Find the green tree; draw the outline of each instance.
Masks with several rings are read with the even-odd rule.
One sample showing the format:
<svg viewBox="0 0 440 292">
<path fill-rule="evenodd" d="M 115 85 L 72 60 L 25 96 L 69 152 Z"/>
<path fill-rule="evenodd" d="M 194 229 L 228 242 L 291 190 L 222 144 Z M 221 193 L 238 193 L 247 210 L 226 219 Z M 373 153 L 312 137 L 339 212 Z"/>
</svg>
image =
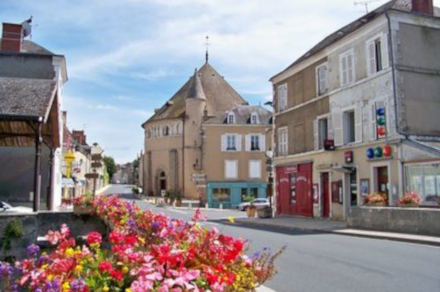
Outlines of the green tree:
<svg viewBox="0 0 440 292">
<path fill-rule="evenodd" d="M 110 180 L 112 179 L 113 175 L 117 170 L 116 164 L 113 158 L 113 157 L 108 156 L 104 156 L 103 160 L 107 170 L 107 172 L 109 176 Z"/>
</svg>

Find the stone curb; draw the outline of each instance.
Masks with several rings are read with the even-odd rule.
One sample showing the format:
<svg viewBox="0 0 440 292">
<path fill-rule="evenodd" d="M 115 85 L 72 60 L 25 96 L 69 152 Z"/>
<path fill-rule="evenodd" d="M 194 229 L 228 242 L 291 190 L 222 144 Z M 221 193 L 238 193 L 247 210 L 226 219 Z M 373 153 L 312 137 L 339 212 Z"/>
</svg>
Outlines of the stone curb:
<svg viewBox="0 0 440 292">
<path fill-rule="evenodd" d="M 263 286 L 261 286 L 257 288 L 256 291 L 257 292 L 275 292 L 277 291 L 270 288 Z"/>
<path fill-rule="evenodd" d="M 346 228 L 342 229 L 330 230 L 314 228 L 304 228 L 298 227 L 269 224 L 260 222 L 242 221 L 240 219 L 236 219 L 235 223 L 231 223 L 227 220 L 221 219 L 223 220 L 211 220 L 217 222 L 228 225 L 239 225 L 251 227 L 253 226 L 256 227 L 273 227 L 282 230 L 296 231 L 300 231 L 314 233 L 328 233 L 347 236 L 389 240 L 396 241 L 430 245 L 435 246 L 440 246 L 440 237 L 432 237 L 432 239 L 429 239 L 430 236 L 420 236 L 409 234 L 400 234 L 396 233 L 393 237 L 393 232 L 387 232 L 367 230 L 363 230 L 361 229 L 357 230 Z"/>
</svg>

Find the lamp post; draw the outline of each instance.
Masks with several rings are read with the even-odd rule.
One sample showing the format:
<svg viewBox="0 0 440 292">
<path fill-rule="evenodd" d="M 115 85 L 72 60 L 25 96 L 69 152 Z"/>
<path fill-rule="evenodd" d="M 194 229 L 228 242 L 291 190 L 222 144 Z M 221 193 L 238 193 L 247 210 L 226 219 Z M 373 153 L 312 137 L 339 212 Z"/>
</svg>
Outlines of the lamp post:
<svg viewBox="0 0 440 292">
<path fill-rule="evenodd" d="M 266 150 L 266 170 L 268 173 L 268 181 L 266 191 L 266 195 L 269 199 L 270 208 L 272 209 L 273 186 L 273 174 L 272 176 L 273 170 L 273 165 L 272 167 L 273 159 L 273 152 L 270 148 L 267 152 Z"/>
</svg>

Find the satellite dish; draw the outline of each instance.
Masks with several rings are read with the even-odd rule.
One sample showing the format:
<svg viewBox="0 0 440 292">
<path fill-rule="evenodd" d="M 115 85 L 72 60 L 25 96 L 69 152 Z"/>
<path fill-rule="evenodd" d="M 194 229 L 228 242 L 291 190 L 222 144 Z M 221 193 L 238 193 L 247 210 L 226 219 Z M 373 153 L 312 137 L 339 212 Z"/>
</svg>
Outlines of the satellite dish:
<svg viewBox="0 0 440 292">
<path fill-rule="evenodd" d="M 32 15 L 27 21 L 26 19 L 23 23 L 22 21 L 23 33 L 23 37 L 26 37 L 30 35 L 31 33 L 31 29 Z"/>
</svg>

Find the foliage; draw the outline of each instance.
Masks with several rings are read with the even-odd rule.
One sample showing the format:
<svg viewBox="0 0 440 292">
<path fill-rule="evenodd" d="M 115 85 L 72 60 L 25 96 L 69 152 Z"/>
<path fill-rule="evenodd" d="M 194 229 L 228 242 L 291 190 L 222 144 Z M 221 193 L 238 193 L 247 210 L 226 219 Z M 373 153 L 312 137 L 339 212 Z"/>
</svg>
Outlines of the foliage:
<svg viewBox="0 0 440 292">
<path fill-rule="evenodd" d="M 383 194 L 374 192 L 372 193 L 367 195 L 364 199 L 364 203 L 368 205 L 377 205 L 384 204 L 387 202 L 387 198 L 386 194 Z"/>
<path fill-rule="evenodd" d="M 113 158 L 113 157 L 108 156 L 104 156 L 103 160 L 107 170 L 108 176 L 109 174 L 110 181 L 113 177 L 114 173 L 116 173 L 117 169 L 116 164 Z"/>
<path fill-rule="evenodd" d="M 8 256 L 7 255 L 7 251 L 11 250 L 11 242 L 13 239 L 17 239 L 22 237 L 23 235 L 23 227 L 21 221 L 17 220 L 18 219 L 14 219 L 10 221 L 9 221 L 4 230 L 2 238 L 0 240 L 0 247 L 3 252 L 4 257 Z"/>
<path fill-rule="evenodd" d="M 402 206 L 409 205 L 413 205 L 417 206 L 419 205 L 421 200 L 417 192 L 413 191 L 406 194 L 402 197 L 399 200 L 399 205 L 404 205 Z"/>
<path fill-rule="evenodd" d="M 164 215 L 142 210 L 135 205 L 116 197 L 107 197 L 101 196 L 95 198 L 92 203 L 95 214 L 104 220 L 112 229 L 108 237 L 110 248 L 103 248 L 101 233 L 91 232 L 87 237 L 87 245 L 77 246 L 67 226 L 63 225 L 60 231 L 50 231 L 46 237 L 52 243 L 57 245 L 56 250 L 49 254 L 41 253 L 35 248 L 28 248 L 30 257 L 12 266 L 6 263 L 0 263 L 0 277 L 4 286 L 2 291 L 38 291 L 44 292 L 49 291 L 81 292 L 90 291 L 114 291 L 137 292 L 149 291 L 162 292 L 192 291 L 209 292 L 254 291 L 256 287 L 268 280 L 275 274 L 274 261 L 282 252 L 271 253 L 267 248 L 262 252 L 249 257 L 244 254 L 246 242 L 220 233 L 217 228 L 208 229 L 201 227 L 200 221 L 206 219 L 198 209 L 189 224 L 177 219 L 171 219 Z"/>
<path fill-rule="evenodd" d="M 139 194 L 139 188 L 137 186 L 133 186 L 132 189 L 133 194 Z"/>
<path fill-rule="evenodd" d="M 76 207 L 90 207 L 92 204 L 93 197 L 90 193 L 86 193 L 81 196 L 74 199 L 73 201 L 73 205 Z"/>
<path fill-rule="evenodd" d="M 254 196 L 248 195 L 244 197 L 244 202 L 250 202 L 256 198 L 252 197 Z"/>
</svg>

